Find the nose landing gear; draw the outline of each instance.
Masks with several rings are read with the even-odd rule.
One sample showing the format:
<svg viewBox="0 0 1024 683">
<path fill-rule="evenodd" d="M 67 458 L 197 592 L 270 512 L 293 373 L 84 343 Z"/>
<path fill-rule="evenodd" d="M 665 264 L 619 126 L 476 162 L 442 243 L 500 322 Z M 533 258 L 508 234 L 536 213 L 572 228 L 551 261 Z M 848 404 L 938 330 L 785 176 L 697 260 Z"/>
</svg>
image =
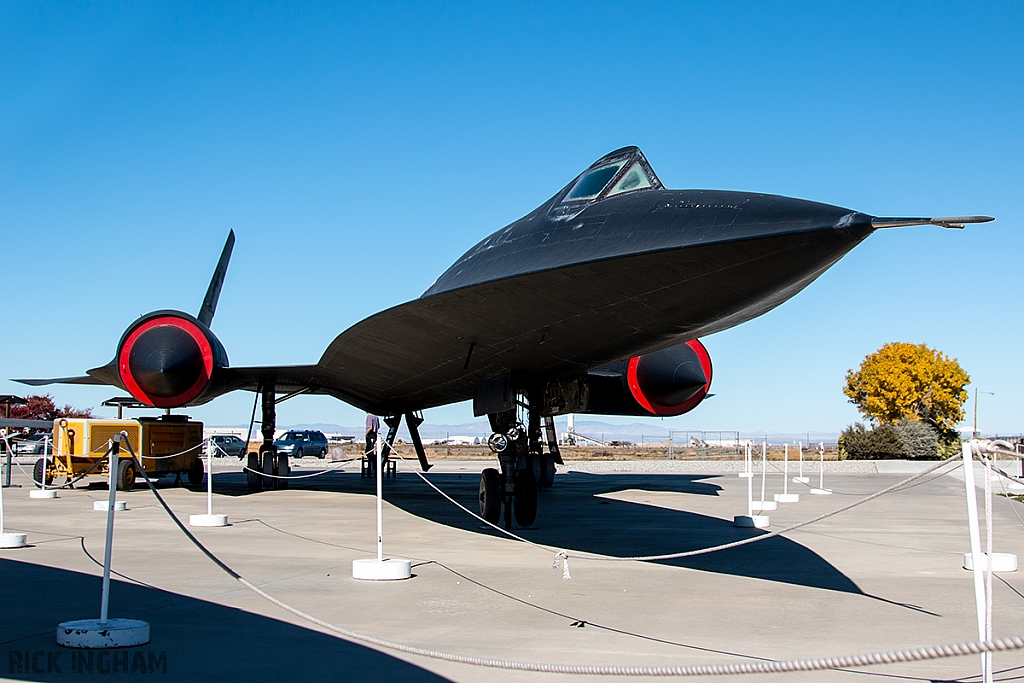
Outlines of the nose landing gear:
<svg viewBox="0 0 1024 683">
<path fill-rule="evenodd" d="M 541 417 L 538 409 L 529 406 L 528 429 L 518 420 L 514 410 L 488 415 L 493 432 L 487 443 L 489 447 L 498 457 L 500 469 L 488 468 L 481 473 L 479 488 L 480 516 L 496 525 L 504 512 L 504 527 L 511 530 L 513 515 L 518 526 L 531 526 L 536 520 L 538 505 L 538 488 L 549 488 L 553 483 L 555 462 L 561 462 L 556 445 L 552 447 L 553 421 L 549 418 L 549 453 L 544 453 L 541 438 Z"/>
</svg>

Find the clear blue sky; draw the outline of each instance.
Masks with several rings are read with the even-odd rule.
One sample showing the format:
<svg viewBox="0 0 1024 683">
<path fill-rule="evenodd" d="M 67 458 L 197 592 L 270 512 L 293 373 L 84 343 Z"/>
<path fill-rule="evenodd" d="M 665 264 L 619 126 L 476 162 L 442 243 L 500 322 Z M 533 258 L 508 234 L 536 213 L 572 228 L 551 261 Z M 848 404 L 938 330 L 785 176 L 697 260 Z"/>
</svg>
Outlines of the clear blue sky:
<svg viewBox="0 0 1024 683">
<path fill-rule="evenodd" d="M 109 361 L 123 329 L 138 315 L 163 307 L 196 313 L 227 231 L 239 237 L 214 325 L 234 365 L 314 363 L 335 335 L 367 315 L 418 296 L 450 263 L 479 239 L 527 213 L 602 154 L 629 143 L 641 146 L 668 187 L 764 191 L 832 203 L 877 215 L 994 214 L 998 222 L 961 231 L 924 227 L 877 232 L 796 298 L 758 320 L 704 340 L 715 363 L 714 397 L 691 413 L 665 422 L 676 428 L 778 431 L 839 430 L 858 417 L 841 392 L 845 372 L 887 341 L 924 342 L 958 358 L 983 394 L 979 421 L 982 431 L 1024 432 L 1021 292 L 1024 68 L 1024 5 L 1013 3 L 417 3 L 49 3 L 0 3 L 0 216 L 6 289 L 0 377 L 65 376 Z M 301 397 L 281 405 L 280 421 L 359 424 L 360 413 L 330 398 Z M 252 394 L 234 394 L 188 412 L 212 424 L 245 423 L 252 405 Z M 109 388 L 53 387 L 57 402 L 93 406 L 117 392 Z M 468 422 L 472 411 L 466 404 L 427 411 L 433 422 Z M 26 393 L 26 387 L 3 380 L 0 393 Z"/>
</svg>

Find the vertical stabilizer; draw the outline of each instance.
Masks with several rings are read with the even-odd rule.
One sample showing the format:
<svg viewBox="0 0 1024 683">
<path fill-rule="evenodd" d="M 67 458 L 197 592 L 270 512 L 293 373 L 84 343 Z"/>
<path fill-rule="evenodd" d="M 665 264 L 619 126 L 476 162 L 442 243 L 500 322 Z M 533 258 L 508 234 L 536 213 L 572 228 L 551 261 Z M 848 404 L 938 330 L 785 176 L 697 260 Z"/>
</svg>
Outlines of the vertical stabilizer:
<svg viewBox="0 0 1024 683">
<path fill-rule="evenodd" d="M 230 230 L 225 244 L 197 318 L 200 322 L 209 327 L 213 319 L 235 241 L 234 230 Z"/>
</svg>

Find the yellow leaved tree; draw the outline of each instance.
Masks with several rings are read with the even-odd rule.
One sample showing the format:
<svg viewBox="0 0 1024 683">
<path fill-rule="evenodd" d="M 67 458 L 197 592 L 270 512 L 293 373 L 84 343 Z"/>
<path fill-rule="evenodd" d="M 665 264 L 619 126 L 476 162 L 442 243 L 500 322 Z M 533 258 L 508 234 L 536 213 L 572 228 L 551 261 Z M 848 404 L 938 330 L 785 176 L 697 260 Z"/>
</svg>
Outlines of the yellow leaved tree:
<svg viewBox="0 0 1024 683">
<path fill-rule="evenodd" d="M 950 432 L 964 416 L 963 405 L 968 395 L 965 387 L 971 380 L 957 361 L 923 344 L 892 342 L 866 357 L 858 370 L 848 370 L 844 392 L 865 416 L 879 423 L 888 424 L 907 419 L 923 420 L 932 423 L 942 432 Z"/>
</svg>

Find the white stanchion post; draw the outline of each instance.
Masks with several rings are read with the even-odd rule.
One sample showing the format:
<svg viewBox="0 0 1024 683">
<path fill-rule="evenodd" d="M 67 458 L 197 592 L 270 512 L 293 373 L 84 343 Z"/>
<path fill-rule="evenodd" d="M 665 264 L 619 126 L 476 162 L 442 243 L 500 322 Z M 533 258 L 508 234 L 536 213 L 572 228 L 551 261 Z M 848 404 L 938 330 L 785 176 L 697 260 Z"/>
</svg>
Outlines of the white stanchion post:
<svg viewBox="0 0 1024 683">
<path fill-rule="evenodd" d="M 748 477 L 747 490 L 747 515 L 751 517 L 753 516 L 752 476 L 752 459 L 751 446 L 747 444 L 745 458 L 748 465 L 748 469 L 750 469 L 750 476 Z"/>
<path fill-rule="evenodd" d="M 377 464 L 376 469 L 376 512 L 377 534 L 377 562 L 383 562 L 382 536 L 383 531 L 382 514 L 382 490 L 383 468 L 383 440 L 377 438 L 376 447 Z"/>
<path fill-rule="evenodd" d="M 66 647 L 85 649 L 101 649 L 127 647 L 148 643 L 150 639 L 150 627 L 147 622 L 133 619 L 108 618 L 109 594 L 117 472 L 119 463 L 119 452 L 122 435 L 117 435 L 109 442 L 108 475 L 109 488 L 107 512 L 106 540 L 104 558 L 100 616 L 99 620 L 88 619 L 63 622 L 58 625 L 56 635 L 57 643 Z"/>
<path fill-rule="evenodd" d="M 766 474 L 766 442 L 762 442 L 762 447 L 761 479 L 761 502 L 763 505 L 765 496 Z"/>
<path fill-rule="evenodd" d="M 209 441 L 206 442 L 205 447 L 207 454 L 207 473 L 208 505 L 207 514 L 212 516 L 212 450 L 213 450 Z"/>
<path fill-rule="evenodd" d="M 747 514 L 734 516 L 734 526 L 748 528 L 767 528 L 770 524 L 770 517 L 762 515 L 754 515 L 754 510 L 752 482 L 753 477 L 751 472 L 749 477 L 747 477 Z M 750 444 L 746 444 L 745 460 L 752 464 L 752 450 Z"/>
<path fill-rule="evenodd" d="M 783 493 L 774 495 L 775 502 L 780 503 L 792 503 L 799 502 L 800 498 L 798 493 L 790 494 L 788 491 L 788 484 L 789 480 L 788 471 L 788 443 L 784 445 L 784 489 Z"/>
<path fill-rule="evenodd" d="M 744 454 L 744 470 L 737 475 L 741 478 L 753 478 L 752 465 L 752 454 L 749 442 L 746 446 Z"/>
<path fill-rule="evenodd" d="M 824 488 L 823 480 L 824 470 L 824 455 L 825 451 L 823 442 L 819 442 L 819 454 L 820 458 L 819 467 L 819 487 L 810 489 L 810 493 L 816 495 L 831 495 L 833 490 Z"/>
<path fill-rule="evenodd" d="M 4 488 L 12 487 L 11 480 L 11 471 L 13 464 L 11 447 L 9 441 L 7 428 L 0 428 L 0 437 L 3 441 L 5 457 L 4 459 L 5 469 L 3 481 L 0 485 Z"/>
<path fill-rule="evenodd" d="M 992 630 L 993 610 L 992 600 L 993 592 L 992 559 L 993 555 L 992 482 L 992 463 L 991 458 L 985 461 L 985 508 L 986 522 L 985 577 L 986 607 L 985 640 L 991 640 L 993 634 Z M 988 680 L 984 683 L 991 681 L 993 668 L 992 653 L 986 651 L 984 672 L 988 672 Z"/>
<path fill-rule="evenodd" d="M 126 511 L 126 501 L 122 500 L 116 500 L 113 496 L 109 496 L 107 501 L 98 500 L 93 502 L 93 511 L 109 511 L 112 504 L 113 506 L 113 511 Z M 111 481 L 116 483 L 116 479 L 117 469 L 120 461 L 107 464 L 114 468 L 112 477 L 114 477 Z M 111 483 L 110 487 L 112 491 L 115 483 Z M 111 447 L 108 441 L 108 449 Z M 109 502 L 113 499 L 113 503 Z"/>
<path fill-rule="evenodd" d="M 753 503 L 753 509 L 757 511 L 774 510 L 778 509 L 776 501 L 765 501 L 766 489 L 766 473 L 767 461 L 766 457 L 767 449 L 767 444 L 765 440 L 762 444 L 761 473 L 761 490 L 760 501 Z"/>
<path fill-rule="evenodd" d="M 204 448 L 206 456 L 207 498 L 207 514 L 202 514 L 190 515 L 189 522 L 190 526 L 204 527 L 222 527 L 227 526 L 227 514 L 214 514 L 212 511 L 212 496 L 213 452 L 216 447 L 211 438 L 206 440 L 204 444 Z"/>
<path fill-rule="evenodd" d="M 101 610 L 100 623 L 107 622 L 109 598 L 110 568 L 112 553 L 113 527 L 116 496 L 116 479 L 119 462 L 119 451 L 120 441 L 116 440 L 108 443 L 110 454 L 108 461 L 108 495 L 107 518 L 101 602 Z"/>
<path fill-rule="evenodd" d="M 986 599 L 984 584 L 983 568 L 987 560 L 981 550 L 980 534 L 973 463 L 972 444 L 966 441 L 962 445 L 962 455 L 970 540 L 979 640 L 985 640 L 987 618 Z M 992 679 L 985 653 L 981 653 L 982 674 L 984 683 L 991 683 Z"/>
<path fill-rule="evenodd" d="M 0 548 L 4 549 L 25 547 L 27 536 L 23 533 L 8 533 L 4 531 L 4 526 L 3 487 L 0 485 Z"/>
<path fill-rule="evenodd" d="M 994 457 L 985 464 L 985 488 L 987 546 L 982 555 L 987 558 L 986 585 L 986 595 L 991 596 L 991 582 L 993 573 L 1008 573 L 1017 571 L 1017 555 L 1010 553 L 999 553 L 993 552 L 992 543 L 992 521 L 989 514 L 991 510 L 993 490 L 992 484 L 994 475 L 992 463 L 997 461 Z M 973 570 L 973 556 L 969 553 L 965 553 L 963 567 L 967 570 Z M 989 622 L 991 619 L 991 610 L 989 610 Z M 990 629 L 987 637 L 991 637 Z"/>
<path fill-rule="evenodd" d="M 799 456 L 799 476 L 793 478 L 794 483 L 809 483 L 809 477 L 804 476 L 804 467 L 803 469 L 804 462 L 802 442 L 798 442 Z"/>
<path fill-rule="evenodd" d="M 57 498 L 57 494 L 56 489 L 46 489 L 46 474 L 48 469 L 47 448 L 49 441 L 48 437 L 44 437 L 42 460 L 43 465 L 39 485 L 39 489 L 32 488 L 29 493 L 29 497 L 35 499 L 52 499 Z"/>
<path fill-rule="evenodd" d="M 377 559 L 358 559 L 353 561 L 353 578 L 363 580 L 394 580 L 411 578 L 411 564 L 410 560 L 394 559 L 385 559 L 383 555 L 383 532 L 382 509 L 383 477 L 383 440 L 378 438 L 376 445 L 376 511 L 377 533 Z"/>
</svg>

